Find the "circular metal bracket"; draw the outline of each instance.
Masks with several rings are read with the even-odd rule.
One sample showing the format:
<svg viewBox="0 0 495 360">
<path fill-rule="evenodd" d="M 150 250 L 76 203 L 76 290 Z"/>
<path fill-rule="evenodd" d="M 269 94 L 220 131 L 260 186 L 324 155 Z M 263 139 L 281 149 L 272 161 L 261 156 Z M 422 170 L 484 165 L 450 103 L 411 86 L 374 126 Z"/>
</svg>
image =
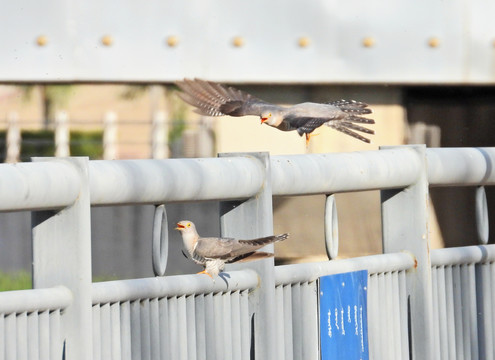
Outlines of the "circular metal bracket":
<svg viewBox="0 0 495 360">
<path fill-rule="evenodd" d="M 324 221 L 325 225 L 325 242 L 327 255 L 330 260 L 335 259 L 338 255 L 338 218 L 335 197 L 334 193 L 326 196 Z"/>
<path fill-rule="evenodd" d="M 152 236 L 152 265 L 155 276 L 164 276 L 166 270 L 168 255 L 168 223 L 165 205 L 163 204 L 155 206 Z"/>
<path fill-rule="evenodd" d="M 478 240 L 480 244 L 487 244 L 489 239 L 489 223 L 487 202 L 485 189 L 483 185 L 476 188 L 475 201 L 475 212 L 477 232 L 478 236 Z"/>
</svg>

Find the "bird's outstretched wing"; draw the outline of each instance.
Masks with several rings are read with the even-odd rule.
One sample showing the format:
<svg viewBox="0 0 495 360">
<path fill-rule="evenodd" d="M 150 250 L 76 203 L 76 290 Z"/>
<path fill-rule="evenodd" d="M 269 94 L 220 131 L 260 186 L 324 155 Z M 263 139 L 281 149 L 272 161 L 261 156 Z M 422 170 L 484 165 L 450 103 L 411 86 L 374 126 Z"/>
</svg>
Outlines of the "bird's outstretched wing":
<svg viewBox="0 0 495 360">
<path fill-rule="evenodd" d="M 182 100 L 196 108 L 195 111 L 201 115 L 212 116 L 231 115 L 229 116 L 261 115 L 265 106 L 274 106 L 259 99 L 247 93 L 232 87 L 227 87 L 217 83 L 198 79 L 186 79 L 175 82 L 182 92 L 178 94 Z"/>
</svg>

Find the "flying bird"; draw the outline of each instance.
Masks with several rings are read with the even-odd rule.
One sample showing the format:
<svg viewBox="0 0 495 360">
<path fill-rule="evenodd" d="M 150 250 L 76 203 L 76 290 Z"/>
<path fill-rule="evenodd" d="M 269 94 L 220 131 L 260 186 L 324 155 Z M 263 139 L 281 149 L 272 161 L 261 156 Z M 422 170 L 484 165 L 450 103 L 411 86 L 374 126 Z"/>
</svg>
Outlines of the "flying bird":
<svg viewBox="0 0 495 360">
<path fill-rule="evenodd" d="M 364 116 L 373 113 L 366 103 L 350 100 L 340 100 L 328 103 L 317 103 L 307 102 L 285 107 L 272 104 L 259 99 L 243 91 L 214 82 L 197 79 L 186 79 L 175 82 L 182 91 L 179 95 L 182 100 L 195 107 L 195 111 L 201 115 L 212 116 L 228 115 L 237 117 L 249 115 L 259 116 L 262 122 L 283 131 L 296 131 L 300 136 L 305 135 L 307 145 L 313 131 L 324 124 L 334 129 L 367 143 L 371 143 L 368 138 L 358 133 L 374 134 L 374 131 L 358 124 L 375 124 L 374 120 Z"/>
<path fill-rule="evenodd" d="M 193 261 L 205 267 L 203 271 L 197 274 L 206 274 L 212 278 L 218 275 L 224 268 L 226 263 L 245 262 L 274 256 L 274 253 L 262 252 L 257 250 L 269 244 L 287 239 L 288 234 L 278 235 L 249 240 L 239 240 L 232 238 L 200 237 L 193 222 L 184 220 L 177 223 L 177 227 L 175 229 L 181 232 L 184 245 Z"/>
</svg>

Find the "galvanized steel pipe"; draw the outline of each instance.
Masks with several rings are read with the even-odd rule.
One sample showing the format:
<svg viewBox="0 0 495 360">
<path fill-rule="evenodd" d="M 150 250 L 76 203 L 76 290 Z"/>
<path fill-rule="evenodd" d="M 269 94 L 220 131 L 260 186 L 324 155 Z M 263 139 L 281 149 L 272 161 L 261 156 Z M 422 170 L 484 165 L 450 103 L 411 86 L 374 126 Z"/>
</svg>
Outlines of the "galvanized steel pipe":
<svg viewBox="0 0 495 360">
<path fill-rule="evenodd" d="M 323 262 L 286 265 L 277 266 L 275 269 L 275 281 L 277 286 L 280 285 L 306 282 L 315 280 L 319 277 L 326 275 L 363 270 L 367 269 L 369 273 L 374 273 L 398 271 L 410 269 L 415 266 L 415 260 L 411 253 L 396 253 L 373 255 L 369 256 Z"/>
<path fill-rule="evenodd" d="M 157 203 L 183 201 L 220 200 L 249 198 L 257 194 L 263 185 L 265 177 L 265 171 L 259 160 L 249 156 L 242 157 L 156 160 L 102 160 L 90 162 L 90 178 L 91 200 L 92 205 L 128 204 L 145 203 Z"/>
<path fill-rule="evenodd" d="M 0 164 L 0 211 L 10 211 L 31 210 L 52 209 L 61 208 L 71 204 L 77 199 L 80 191 L 81 182 L 77 169 L 67 162 L 59 161 L 40 161 L 40 162 L 8 164 Z"/>
<path fill-rule="evenodd" d="M 93 305 L 107 303 L 127 301 L 132 301 L 138 299 L 153 298 L 160 297 L 183 296 L 241 290 L 252 289 L 256 288 L 259 284 L 258 274 L 251 270 L 242 270 L 223 273 L 223 278 L 217 277 L 214 282 L 209 276 L 186 275 L 123 280 L 93 283 L 92 290 Z"/>
<path fill-rule="evenodd" d="M 71 304 L 73 299 L 71 291 L 67 288 L 62 286 L 57 286 L 57 287 L 41 289 L 23 290 L 0 292 L 0 313 L 4 314 L 28 312 L 38 311 L 39 312 L 50 310 L 65 309 Z"/>
<path fill-rule="evenodd" d="M 419 176 L 421 163 L 417 152 L 410 148 L 391 148 L 378 151 L 373 151 L 327 154 L 314 154 L 279 156 L 271 157 L 272 187 L 274 195 L 304 195 L 366 190 L 405 187 L 414 183 Z"/>
<path fill-rule="evenodd" d="M 431 186 L 450 186 L 489 185 L 495 185 L 495 148 L 429 148 L 426 153 L 427 155 L 427 165 L 428 181 Z"/>
<path fill-rule="evenodd" d="M 437 249 L 431 251 L 431 266 L 446 266 L 466 264 L 486 263 L 495 261 L 495 245 L 480 245 L 478 246 L 471 246 Z"/>
</svg>

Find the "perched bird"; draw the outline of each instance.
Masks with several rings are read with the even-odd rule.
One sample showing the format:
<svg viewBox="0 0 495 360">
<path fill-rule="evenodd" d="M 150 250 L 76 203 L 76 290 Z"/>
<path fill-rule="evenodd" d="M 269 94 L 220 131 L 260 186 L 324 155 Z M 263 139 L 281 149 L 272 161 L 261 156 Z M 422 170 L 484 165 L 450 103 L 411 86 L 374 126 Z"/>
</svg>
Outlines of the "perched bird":
<svg viewBox="0 0 495 360">
<path fill-rule="evenodd" d="M 175 229 L 181 232 L 184 245 L 193 261 L 205 267 L 205 270 L 198 274 L 204 273 L 212 277 L 216 276 L 223 270 L 226 263 L 243 262 L 261 259 L 274 256 L 272 253 L 256 251 L 268 244 L 284 240 L 288 237 L 288 234 L 276 235 L 250 240 L 239 240 L 231 238 L 222 238 L 212 237 L 204 238 L 200 237 L 194 224 L 191 221 L 185 220 L 177 223 L 177 227 Z"/>
<path fill-rule="evenodd" d="M 239 117 L 249 115 L 260 116 L 261 122 L 284 131 L 296 130 L 300 136 L 305 135 L 308 144 L 311 132 L 324 124 L 330 127 L 367 143 L 371 141 L 357 132 L 374 135 L 374 131 L 357 124 L 375 124 L 374 120 L 361 116 L 373 113 L 364 102 L 341 100 L 324 104 L 308 102 L 286 107 L 270 104 L 247 93 L 231 87 L 227 87 L 214 82 L 197 79 L 185 79 L 175 83 L 183 91 L 179 95 L 185 102 L 195 107 L 197 113 L 208 116 L 218 116 L 227 115 Z"/>
</svg>

